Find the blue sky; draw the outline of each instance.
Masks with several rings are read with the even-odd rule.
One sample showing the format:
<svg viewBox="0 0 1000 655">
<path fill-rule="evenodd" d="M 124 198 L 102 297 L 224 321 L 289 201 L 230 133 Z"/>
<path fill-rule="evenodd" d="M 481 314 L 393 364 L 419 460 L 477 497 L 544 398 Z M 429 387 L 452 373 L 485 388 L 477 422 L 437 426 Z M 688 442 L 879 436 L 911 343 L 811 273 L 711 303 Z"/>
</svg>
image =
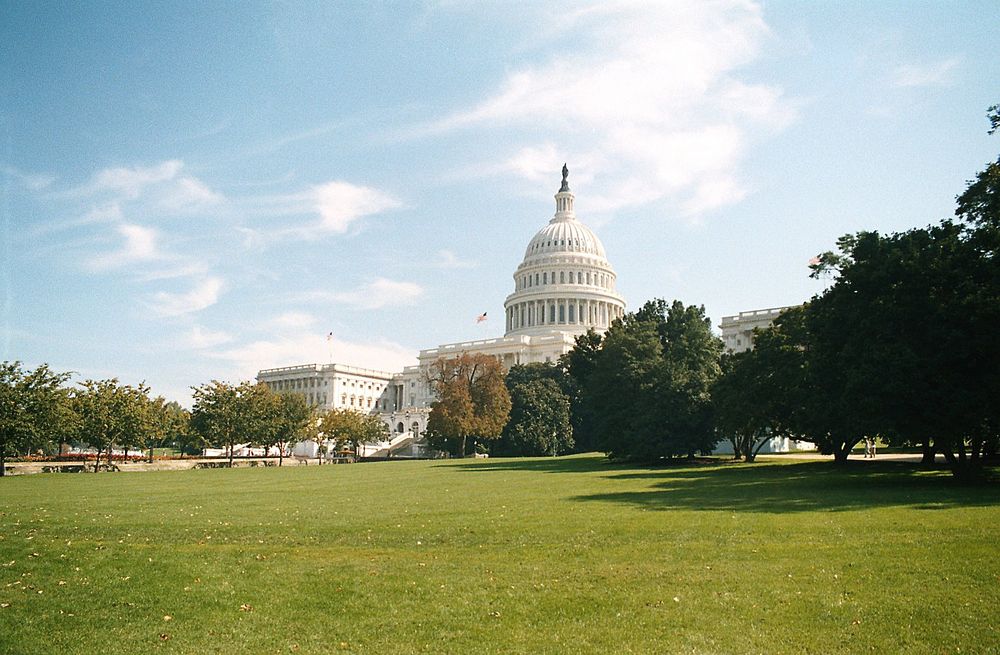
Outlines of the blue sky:
<svg viewBox="0 0 1000 655">
<path fill-rule="evenodd" d="M 563 161 L 568 162 L 578 216 L 600 235 L 631 309 L 656 296 L 704 306 L 716 325 L 724 314 L 803 302 L 823 287 L 808 277 L 807 261 L 845 233 L 863 229 L 900 230 L 947 218 L 966 182 L 1000 151 L 1000 137 L 987 137 L 986 107 L 1000 101 L 1000 5 L 995 2 L 679 2 L 536 3 L 4 3 L 0 25 L 0 175 L 2 230 L 0 357 L 77 372 L 78 376 L 148 382 L 155 392 L 188 403 L 191 386 L 214 379 L 249 380 L 259 368 L 330 360 L 391 370 L 414 362 L 417 350 L 455 341 L 502 336 L 503 301 L 528 241 L 552 216 Z"/>
</svg>

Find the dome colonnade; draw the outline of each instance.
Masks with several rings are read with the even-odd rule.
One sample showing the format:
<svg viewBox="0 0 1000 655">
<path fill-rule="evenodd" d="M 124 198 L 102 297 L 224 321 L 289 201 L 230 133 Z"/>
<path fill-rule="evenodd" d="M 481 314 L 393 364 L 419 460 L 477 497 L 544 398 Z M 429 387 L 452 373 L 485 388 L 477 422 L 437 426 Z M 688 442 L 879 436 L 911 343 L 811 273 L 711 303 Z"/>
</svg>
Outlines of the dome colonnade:
<svg viewBox="0 0 1000 655">
<path fill-rule="evenodd" d="M 574 211 L 574 196 L 569 188 L 567 179 L 568 171 L 564 165 L 562 186 L 556 196 L 556 214 L 529 242 L 524 258 L 514 274 L 515 290 L 504 300 L 506 335 L 542 335 L 554 332 L 582 334 L 592 328 L 600 332 L 605 331 L 614 319 L 623 316 L 626 302 L 615 290 L 616 274 L 606 257 L 604 247 L 592 230 L 577 220 Z"/>
</svg>

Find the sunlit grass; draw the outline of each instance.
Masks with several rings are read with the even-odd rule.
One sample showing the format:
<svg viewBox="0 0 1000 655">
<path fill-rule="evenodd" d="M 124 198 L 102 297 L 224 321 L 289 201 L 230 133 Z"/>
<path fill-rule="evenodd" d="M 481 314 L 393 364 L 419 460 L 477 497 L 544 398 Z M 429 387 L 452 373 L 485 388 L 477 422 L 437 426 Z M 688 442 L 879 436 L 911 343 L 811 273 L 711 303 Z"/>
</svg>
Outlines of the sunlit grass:
<svg viewBox="0 0 1000 655">
<path fill-rule="evenodd" d="M 1000 645 L 1000 488 L 955 486 L 949 475 L 896 463 L 860 462 L 840 471 L 831 463 L 791 461 L 647 468 L 615 466 L 594 456 L 555 459 L 422 462 L 119 474 L 51 474 L 0 479 L 0 653 L 286 653 L 290 652 L 431 653 L 720 653 L 995 652 Z"/>
</svg>

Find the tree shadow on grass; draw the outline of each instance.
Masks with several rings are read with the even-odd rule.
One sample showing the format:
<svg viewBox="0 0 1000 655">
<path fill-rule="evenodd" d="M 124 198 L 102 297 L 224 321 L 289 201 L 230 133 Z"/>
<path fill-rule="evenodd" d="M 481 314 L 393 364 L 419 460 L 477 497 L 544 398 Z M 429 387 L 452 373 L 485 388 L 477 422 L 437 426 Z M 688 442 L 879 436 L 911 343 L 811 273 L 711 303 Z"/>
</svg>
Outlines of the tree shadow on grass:
<svg viewBox="0 0 1000 655">
<path fill-rule="evenodd" d="M 1000 506 L 1000 484 L 990 483 L 973 486 L 958 483 L 946 472 L 922 469 L 917 464 L 902 462 L 850 462 L 842 467 L 825 462 L 770 463 L 627 472 L 605 476 L 613 480 L 651 480 L 651 487 L 637 491 L 593 494 L 572 498 L 577 501 L 620 503 L 652 510 L 727 510 L 778 513 L 809 511 L 842 511 L 897 506 L 931 510 L 965 506 Z"/>
<path fill-rule="evenodd" d="M 581 473 L 604 472 L 629 469 L 634 469 L 634 466 L 614 463 L 601 456 L 563 456 L 565 457 L 475 459 L 457 460 L 462 463 L 456 467 L 453 460 L 449 460 L 450 464 L 441 464 L 437 466 L 448 466 L 452 470 L 462 472 L 493 472 L 510 471 L 564 473 Z"/>
</svg>

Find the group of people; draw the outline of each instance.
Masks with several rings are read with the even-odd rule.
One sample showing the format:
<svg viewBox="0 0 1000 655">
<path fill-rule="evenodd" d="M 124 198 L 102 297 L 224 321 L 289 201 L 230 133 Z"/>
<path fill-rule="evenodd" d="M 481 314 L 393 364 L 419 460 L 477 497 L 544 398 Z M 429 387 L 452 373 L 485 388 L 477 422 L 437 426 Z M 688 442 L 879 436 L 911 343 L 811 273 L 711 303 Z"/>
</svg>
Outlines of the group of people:
<svg viewBox="0 0 1000 655">
<path fill-rule="evenodd" d="M 876 452 L 876 443 L 874 438 L 868 437 L 864 438 L 865 447 L 865 451 L 864 458 L 875 458 Z"/>
</svg>

